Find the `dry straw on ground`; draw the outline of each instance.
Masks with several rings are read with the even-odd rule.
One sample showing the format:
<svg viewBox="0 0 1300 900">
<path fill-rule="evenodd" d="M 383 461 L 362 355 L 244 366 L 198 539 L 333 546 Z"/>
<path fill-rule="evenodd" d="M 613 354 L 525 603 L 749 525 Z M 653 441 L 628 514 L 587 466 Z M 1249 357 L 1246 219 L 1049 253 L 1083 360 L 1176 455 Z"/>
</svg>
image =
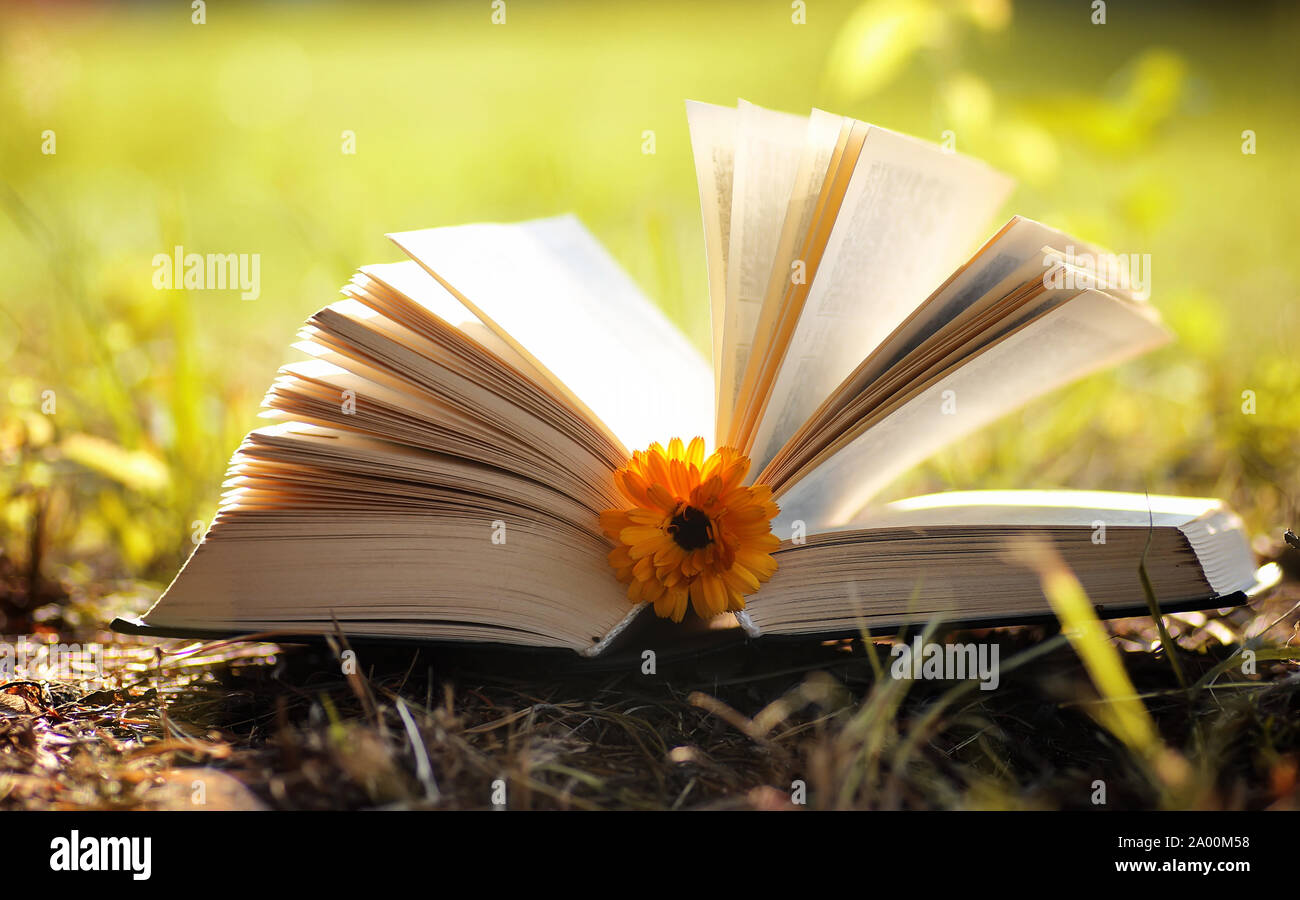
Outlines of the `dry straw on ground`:
<svg viewBox="0 0 1300 900">
<path fill-rule="evenodd" d="M 977 639 L 1000 643 L 1003 677 L 997 691 L 979 691 L 974 683 L 908 682 L 888 677 L 888 645 L 853 640 L 828 644 L 746 647 L 685 662 L 664 661 L 653 677 L 634 666 L 598 671 L 532 656 L 483 652 L 358 648 L 357 674 L 345 675 L 334 646 L 279 648 L 272 644 L 116 641 L 106 660 L 111 687 L 90 692 L 75 683 L 12 681 L 0 690 L 0 808 L 415 808 L 490 809 L 496 782 L 503 781 L 508 808 L 646 809 L 789 808 L 801 782 L 810 808 L 1088 808 L 1105 781 L 1107 807 L 1290 808 L 1300 806 L 1300 651 L 1290 650 L 1300 592 L 1292 582 L 1253 607 L 1168 618 L 1191 688 L 1177 685 L 1150 618 L 1108 623 L 1126 670 L 1152 720 L 1162 754 L 1154 763 L 1103 726 L 1107 707 L 1133 698 L 1099 697 L 1087 670 L 1064 637 L 1029 627 L 980 632 Z M 1259 654 L 1258 675 L 1243 676 L 1231 660 L 1236 646 L 1253 637 Z"/>
</svg>

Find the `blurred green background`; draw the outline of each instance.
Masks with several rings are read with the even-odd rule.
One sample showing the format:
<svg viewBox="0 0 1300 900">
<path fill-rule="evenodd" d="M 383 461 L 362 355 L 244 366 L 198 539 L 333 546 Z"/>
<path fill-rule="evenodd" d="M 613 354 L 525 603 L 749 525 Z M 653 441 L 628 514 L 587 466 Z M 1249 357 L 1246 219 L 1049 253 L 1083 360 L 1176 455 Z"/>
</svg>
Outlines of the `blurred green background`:
<svg viewBox="0 0 1300 900">
<path fill-rule="evenodd" d="M 1285 6 L 1111 4 L 1102 26 L 1087 3 L 1013 4 L 1004 0 L 808 0 L 802 25 L 790 3 L 547 3 L 507 0 L 505 25 L 494 25 L 489 1 L 433 5 L 208 5 L 205 25 L 192 24 L 190 4 L 9 6 L 0 13 L 0 367 L 0 530 L 11 591 L 38 567 L 49 582 L 103 585 L 168 579 L 214 511 L 223 471 L 304 317 L 329 302 L 358 265 L 401 258 L 382 235 L 405 229 L 576 212 L 703 349 L 708 343 L 706 284 L 698 202 L 682 100 L 750 101 L 801 113 L 816 105 L 937 141 L 951 129 L 959 148 L 1016 175 L 1021 185 L 1000 218 L 1020 212 L 1121 252 L 1152 254 L 1153 300 L 1179 338 L 1176 345 L 1032 405 L 911 474 L 892 495 L 947 488 L 1063 486 L 1225 495 L 1262 535 L 1294 522 L 1300 429 L 1296 238 L 1300 13 Z M 235 291 L 155 291 L 151 259 L 179 244 L 189 252 L 261 254 L 261 298 L 244 302 Z M 656 153 L 642 153 L 643 131 L 654 130 Z M 1242 153 L 1244 131 L 1254 131 L 1257 153 Z M 1244 390 L 1255 392 L 1255 414 L 1242 412 Z M 343 131 L 355 133 L 355 154 L 343 153 Z M 41 152 L 53 130 L 56 153 Z"/>
</svg>

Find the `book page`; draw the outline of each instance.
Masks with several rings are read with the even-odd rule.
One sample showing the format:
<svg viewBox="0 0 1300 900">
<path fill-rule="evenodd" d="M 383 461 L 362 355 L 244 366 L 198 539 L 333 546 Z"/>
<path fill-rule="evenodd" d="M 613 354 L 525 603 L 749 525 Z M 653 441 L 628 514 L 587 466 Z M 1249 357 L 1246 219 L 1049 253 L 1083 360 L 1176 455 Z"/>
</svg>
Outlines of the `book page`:
<svg viewBox="0 0 1300 900">
<path fill-rule="evenodd" d="M 980 233 L 1010 191 L 1011 180 L 978 162 L 922 141 L 872 126 L 861 150 L 802 311 L 772 387 L 750 448 L 755 467 L 761 470 L 847 375 L 889 335 L 968 256 Z"/>
<path fill-rule="evenodd" d="M 1182 527 L 1158 524 L 1152 529 L 1146 521 L 1108 526 L 1105 542 L 1094 542 L 1095 519 L 1079 524 L 989 524 L 872 526 L 809 536 L 803 545 L 785 544 L 776 553 L 779 569 L 738 618 L 749 635 L 800 634 L 833 637 L 853 635 L 865 628 L 895 628 L 908 623 L 964 622 L 968 628 L 1054 618 L 1037 573 L 1011 561 L 1049 543 L 1075 575 L 1100 616 L 1144 615 L 1148 612 L 1138 567 L 1145 561 L 1152 588 L 1166 610 L 1215 607 L 1240 601 L 1227 598 L 1207 576 L 1215 558 L 1225 554 L 1235 561 L 1225 583 L 1245 590 L 1255 583 L 1249 548 L 1240 527 L 1210 512 L 1224 528 L 1198 549 Z M 1078 511 L 1107 521 L 1112 512 Z"/>
<path fill-rule="evenodd" d="M 686 110 L 699 191 L 704 232 L 710 302 L 715 419 L 721 410 L 720 393 L 724 315 L 736 140 L 739 113 L 737 109 L 687 100 Z"/>
<path fill-rule="evenodd" d="M 402 262 L 362 266 L 359 276 L 354 276 L 353 283 L 364 289 L 366 278 L 375 281 L 415 302 L 443 321 L 461 332 L 543 386 L 547 384 L 546 379 L 527 361 L 486 326 L 458 300 L 416 262 L 408 260 Z"/>
<path fill-rule="evenodd" d="M 458 300 L 412 259 L 399 262 L 363 266 L 358 270 L 362 275 L 379 282 L 413 300 L 451 326 L 464 330 L 466 326 L 481 325 L 478 319 Z M 357 283 L 366 280 L 353 276 L 353 282 Z"/>
<path fill-rule="evenodd" d="M 848 522 L 890 481 L 948 444 L 1033 399 L 1099 369 L 1117 363 L 1166 342 L 1170 335 L 1142 309 L 1098 291 L 1085 291 L 1018 330 L 928 386 L 777 496 L 785 521 L 803 520 L 809 533 Z"/>
<path fill-rule="evenodd" d="M 742 100 L 739 106 L 729 243 L 718 394 L 718 429 L 721 434 L 728 426 L 748 360 L 795 182 L 808 141 L 809 118 L 768 110 Z"/>
<path fill-rule="evenodd" d="M 1065 259 L 1100 258 L 1098 249 L 1039 223 L 1015 216 L 923 303 L 850 374 L 787 442 L 758 479 L 779 488 L 784 476 L 852 427 L 853 418 L 860 419 L 880 402 L 917 379 L 923 359 L 942 359 L 935 354 L 966 346 L 972 356 L 984 346 L 970 339 L 980 332 L 986 344 L 1038 314 L 1050 303 L 1066 301 L 1085 288 L 1101 289 L 1135 303 L 1144 302 L 1135 292 L 1097 282 L 1106 275 L 1103 270 L 1087 271 L 1068 264 Z M 1046 285 L 1059 283 L 1048 276 L 1065 274 L 1059 281 L 1072 287 L 1048 290 Z M 1043 288 L 1038 293 L 1027 290 L 1035 284 Z"/>
<path fill-rule="evenodd" d="M 515 224 L 468 225 L 394 234 L 389 236 L 496 334 L 602 424 L 630 451 L 673 436 L 712 436 L 711 367 L 689 341 L 643 293 L 576 218 L 567 216 Z"/>
<path fill-rule="evenodd" d="M 1081 252 L 1096 252 L 1092 247 L 1031 219 L 1015 216 L 885 341 L 853 375 L 856 390 L 860 390 L 973 306 L 1000 296 L 999 287 L 1031 259 L 1042 258 L 1042 249 L 1048 247 L 1063 252 L 1068 245 Z M 1044 264 L 1036 274 L 1043 275 L 1047 271 Z"/>
<path fill-rule="evenodd" d="M 1045 272 L 1056 272 L 1057 251 L 1044 247 L 981 297 L 970 302 L 952 318 L 941 322 L 923 315 L 928 307 L 943 301 L 943 291 L 938 292 L 848 377 L 783 447 L 757 478 L 779 492 L 787 481 L 792 481 L 893 410 L 891 406 L 934 376 L 954 369 L 1021 325 L 1045 312 L 1050 307 L 1074 298 L 1085 286 L 1048 290 Z M 908 331 L 920 321 L 934 326 L 932 331 L 908 350 Z M 891 358 L 887 368 L 881 360 Z"/>
<path fill-rule="evenodd" d="M 1124 492 L 1073 490 L 975 490 L 937 493 L 905 498 L 868 511 L 847 529 L 867 528 L 978 525 L 996 526 L 1021 525 L 1089 527 L 1099 519 L 1109 526 L 1134 526 L 1179 527 L 1222 506 L 1221 500 Z"/>
<path fill-rule="evenodd" d="M 1021 216 L 1015 216 L 886 340 L 853 374 L 854 390 L 863 390 L 868 383 L 972 309 L 989 304 L 1016 283 L 1013 273 L 1027 266 L 1031 260 L 1038 260 L 1038 268 L 1029 274 L 1046 278 L 1048 268 L 1059 259 L 1065 262 L 1084 256 L 1097 258 L 1106 252 L 1058 230 Z M 1092 287 L 1133 302 L 1144 302 L 1144 298 L 1118 284 L 1098 281 L 1092 274 L 1074 269 L 1077 288 Z M 1127 264 L 1127 258 L 1114 257 L 1121 264 Z M 1044 255 L 1045 248 L 1051 248 L 1052 253 Z"/>
<path fill-rule="evenodd" d="M 807 297 L 809 276 L 816 271 L 833 223 L 834 213 L 842 202 L 852 171 L 852 160 L 856 160 L 870 127 L 846 117 L 834 117 L 814 109 L 809 122 L 809 139 L 792 192 L 767 291 L 762 305 L 754 342 L 733 411 L 725 431 L 725 443 L 748 451 L 779 366 Z"/>
</svg>

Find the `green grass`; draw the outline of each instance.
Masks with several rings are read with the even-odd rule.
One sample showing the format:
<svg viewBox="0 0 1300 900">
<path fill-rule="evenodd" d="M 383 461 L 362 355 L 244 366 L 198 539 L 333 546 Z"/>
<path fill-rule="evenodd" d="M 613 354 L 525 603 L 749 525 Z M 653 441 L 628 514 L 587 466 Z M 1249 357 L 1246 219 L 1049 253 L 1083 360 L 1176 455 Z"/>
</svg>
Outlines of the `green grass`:
<svg viewBox="0 0 1300 900">
<path fill-rule="evenodd" d="M 786 3 L 535 4 L 519 0 L 495 27 L 487 4 L 242 7 L 210 4 L 207 25 L 191 25 L 187 5 L 0 10 L 0 372 L 0 580 L 10 617 L 0 631 L 29 627 L 30 600 L 110 594 L 118 605 L 138 604 L 175 571 L 215 507 L 225 466 L 304 317 L 330 301 L 357 265 L 400 258 L 383 234 L 410 228 L 576 212 L 702 349 L 708 345 L 706 282 L 698 205 L 682 100 L 750 101 L 798 112 L 817 105 L 935 140 L 953 129 L 959 148 L 1018 175 L 1021 185 L 1004 212 L 1027 214 L 1119 251 L 1152 254 L 1153 301 L 1179 339 L 1170 347 L 1033 404 L 905 477 L 892 495 L 953 488 L 1074 487 L 1225 496 L 1265 546 L 1296 520 L 1300 369 L 1296 364 L 1300 175 L 1295 166 L 1299 15 L 1288 8 L 1112 8 L 1108 25 L 1090 26 L 1086 4 L 1018 5 L 1002 29 L 974 24 L 971 11 L 999 3 L 815 2 L 797 27 Z M 796 772 L 815 772 L 822 805 L 1074 805 L 1074 757 L 1018 750 L 1016 698 L 1052 710 L 1091 690 L 1084 676 L 1036 672 L 999 707 L 963 706 L 914 727 L 921 710 L 861 673 L 848 678 L 849 694 L 796 695 L 808 720 L 757 740 L 691 700 L 685 687 L 655 688 L 650 718 L 628 720 L 629 696 L 586 680 L 520 694 L 518 683 L 448 706 L 455 728 L 421 705 L 416 728 L 446 735 L 527 709 L 532 729 L 569 729 L 595 716 L 601 735 L 553 750 L 554 769 L 538 769 L 528 733 L 514 745 L 487 727 L 464 739 L 477 755 L 443 761 L 476 785 L 494 767 L 523 766 L 542 803 L 644 806 L 762 804 Z M 1237 711 L 1206 733 L 1196 722 L 1210 710 L 1176 701 L 1165 661 L 1129 652 L 1164 742 L 1193 758 L 1199 745 L 1222 744 L 1195 802 L 1266 806 L 1296 758 L 1291 692 L 1228 691 Z M 260 253 L 263 295 L 153 290 L 151 259 L 179 244 L 191 251 Z M 854 74 L 855 36 L 888 13 L 918 26 L 893 70 L 876 57 Z M 712 760 L 641 784 L 629 780 L 641 757 L 673 752 L 656 737 L 672 721 L 677 740 Z M 318 700 L 300 698 L 278 727 L 341 766 Z M 801 677 L 740 692 L 698 688 L 747 722 L 788 691 L 812 691 Z M 345 693 L 332 701 L 344 728 L 372 728 L 389 755 L 408 726 L 388 701 L 383 728 L 353 720 Z M 1178 637 L 1208 654 L 1189 661 L 1193 679 L 1212 668 L 1233 641 L 1200 627 Z M 359 787 L 346 804 L 410 802 L 408 760 L 385 791 Z M 218 694 L 176 692 L 177 703 L 209 704 L 195 722 L 237 732 Z M 230 741 L 259 765 L 274 704 L 250 711 L 257 728 Z M 607 740 L 634 749 L 593 776 L 577 754 Z M 1081 712 L 1084 747 L 1128 758 Z M 1135 776 L 1125 796 L 1133 806 L 1171 802 Z M 933 755 L 938 733 L 962 753 L 963 769 Z M 95 622 L 75 601 L 61 610 L 64 624 Z M 266 792 L 281 805 L 309 805 L 307 794 Z M 341 153 L 342 131 L 356 132 L 356 155 Z M 1241 153 L 1243 130 L 1255 131 L 1258 153 Z M 56 132 L 57 154 L 40 153 L 45 130 Z M 1255 392 L 1256 414 L 1242 413 L 1242 391 Z M 656 154 L 641 153 L 644 131 L 655 131 Z M 23 582 L 35 556 L 43 584 Z M 43 392 L 54 391 L 55 414 L 42 413 Z M 443 787 L 459 806 L 481 802 Z"/>
<path fill-rule="evenodd" d="M 1212 632 L 1239 642 L 1261 615 L 1272 621 L 1299 599 L 1293 588 L 1259 609 L 1243 608 L 1206 626 L 1170 621 L 1200 687 L 1189 691 L 1172 684 L 1166 660 L 1144 650 L 1156 636 L 1149 618 L 1112 624 L 1118 643 L 1144 651 L 1125 653 L 1123 685 L 1115 691 L 1060 637 L 1031 627 L 950 637 L 994 642 L 1001 652 L 999 689 L 981 692 L 976 682 L 908 681 L 880 675 L 882 647 L 859 641 L 740 648 L 692 659 L 664 660 L 652 677 L 632 665 L 603 669 L 555 659 L 497 652 L 359 648 L 356 674 L 345 675 L 338 656 L 324 647 L 280 651 L 266 645 L 142 645 L 125 640 L 109 656 L 107 688 L 88 692 L 74 684 L 11 684 L 0 693 L 31 698 L 27 715 L 0 717 L 0 809 L 195 808 L 194 784 L 206 785 L 204 808 L 343 809 L 489 809 L 497 781 L 504 782 L 509 809 L 1294 809 L 1300 806 L 1300 719 L 1297 715 L 1296 650 L 1260 654 L 1258 673 L 1245 676 Z M 1285 624 L 1266 636 L 1274 646 L 1291 627 Z M 1144 725 L 1133 731 L 1123 723 L 1135 711 Z"/>
<path fill-rule="evenodd" d="M 86 432 L 163 460 L 173 477 L 150 496 L 93 483 L 74 493 L 82 518 L 70 538 L 111 552 L 125 545 L 128 570 L 162 577 L 188 552 L 192 521 L 210 516 L 225 459 L 253 421 L 258 400 L 303 318 L 328 301 L 357 265 L 399 258 L 384 232 L 432 225 L 577 212 L 702 348 L 708 343 L 702 243 L 682 99 L 730 102 L 738 95 L 781 109 L 831 108 L 933 139 L 953 127 L 960 147 L 1023 176 L 1009 210 L 1043 219 L 1125 252 L 1151 252 L 1155 302 L 1181 339 L 1171 348 L 1039 403 L 924 468 L 899 489 L 1063 485 L 1227 495 L 1262 532 L 1294 516 L 1300 369 L 1291 363 L 1297 291 L 1294 142 L 1294 13 L 1250 19 L 1210 11 L 1089 26 L 1062 9 L 1016 10 L 1008 28 L 988 33 L 967 24 L 955 4 L 932 30 L 945 49 L 918 48 L 880 89 L 861 97 L 833 65 L 853 4 L 818 4 L 806 26 L 793 26 L 781 8 L 684 4 L 609 9 L 595 4 L 512 4 L 506 26 L 492 26 L 482 5 L 220 8 L 201 27 L 162 9 L 90 9 L 80 18 L 12 10 L 4 13 L 5 61 L 0 69 L 2 253 L 6 421 L 38 409 L 42 390 L 57 391 L 59 434 Z M 151 258 L 179 243 L 194 252 L 260 252 L 263 296 L 247 303 L 232 293 L 153 291 Z M 1259 154 L 1242 155 L 1240 132 L 1256 131 Z M 1256 391 L 1257 415 L 1241 414 L 1241 391 Z M 56 131 L 57 155 L 40 154 L 43 130 Z M 341 153 L 342 131 L 356 132 L 357 154 Z M 641 153 L 642 131 L 656 132 L 656 154 Z"/>
<path fill-rule="evenodd" d="M 949 5 L 928 39 L 882 87 L 864 96 L 836 72 L 853 4 L 819 3 L 805 26 L 793 26 L 780 6 L 672 4 L 612 9 L 594 4 L 512 4 L 506 26 L 492 26 L 482 5 L 220 8 L 201 26 L 163 9 L 90 8 L 80 18 L 9 9 L 3 22 L 0 257 L 5 423 L 38 410 L 42 390 L 57 391 L 59 435 L 86 432 L 163 461 L 172 477 L 152 494 L 80 474 L 69 505 L 80 514 L 61 543 L 122 556 L 128 572 L 164 577 L 189 550 L 192 522 L 211 515 L 222 470 L 302 319 L 329 300 L 358 264 L 398 259 L 384 232 L 442 224 L 577 212 L 703 349 L 708 329 L 700 222 L 682 99 L 730 102 L 737 96 L 793 111 L 820 105 L 933 139 L 952 127 L 960 147 L 1022 176 L 1008 211 L 1035 216 L 1122 251 L 1152 253 L 1154 301 L 1181 340 L 1169 349 L 1038 403 L 922 469 L 897 492 L 953 487 L 1068 486 L 1226 494 L 1259 531 L 1272 531 L 1294 515 L 1300 369 L 1291 363 L 1297 292 L 1294 143 L 1294 12 L 1249 19 L 1210 11 L 1088 25 L 1063 9 L 1017 9 L 1007 28 L 989 33 L 965 23 L 960 4 Z M 260 252 L 263 296 L 245 303 L 233 293 L 153 291 L 151 258 L 179 244 L 194 252 Z M 1259 154 L 1242 155 L 1240 132 L 1256 131 Z M 1242 390 L 1256 392 L 1257 415 L 1240 413 Z M 45 129 L 56 132 L 57 155 L 40 154 Z M 342 131 L 356 132 L 356 155 L 341 153 Z M 656 132 L 656 154 L 642 154 L 642 131 Z M 31 511 L 9 510 L 14 526 Z"/>
</svg>

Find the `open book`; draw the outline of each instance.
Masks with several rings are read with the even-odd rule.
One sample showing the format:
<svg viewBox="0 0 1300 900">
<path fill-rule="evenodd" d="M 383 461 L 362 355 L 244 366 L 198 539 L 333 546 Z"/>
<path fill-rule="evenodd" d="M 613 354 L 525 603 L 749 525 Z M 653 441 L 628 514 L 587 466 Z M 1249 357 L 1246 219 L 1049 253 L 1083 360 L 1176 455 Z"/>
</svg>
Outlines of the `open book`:
<svg viewBox="0 0 1300 900">
<path fill-rule="evenodd" d="M 362 267 L 335 302 L 307 320 L 296 346 L 306 358 L 283 367 L 263 402 L 270 424 L 249 434 L 233 458 L 218 515 L 179 575 L 142 620 L 116 622 L 118 628 L 156 634 L 320 633 L 561 648 L 599 656 L 652 610 L 631 603 L 611 567 L 599 513 L 624 504 L 613 477 L 634 450 L 676 436 L 699 435 L 750 456 L 749 481 L 773 488 L 777 569 L 738 613 L 713 622 L 752 635 L 837 635 L 932 619 L 1009 623 L 1050 613 L 1034 574 L 1008 560 L 1017 543 L 1050 540 L 1105 614 L 1147 611 L 1138 571 L 1143 558 L 1162 609 L 1228 606 L 1259 586 L 1239 519 L 1216 501 L 1093 492 L 1000 492 L 935 495 L 877 507 L 871 500 L 894 478 L 952 441 L 1057 387 L 1164 343 L 1169 336 L 1124 271 L 1078 264 L 1101 251 L 1038 223 L 1016 216 L 980 244 L 1011 187 L 1008 179 L 977 161 L 872 125 L 818 111 L 803 118 L 742 103 L 735 109 L 690 102 L 688 110 L 703 212 L 713 339 L 711 365 L 573 217 L 429 229 L 390 235 L 408 261 Z"/>
</svg>

